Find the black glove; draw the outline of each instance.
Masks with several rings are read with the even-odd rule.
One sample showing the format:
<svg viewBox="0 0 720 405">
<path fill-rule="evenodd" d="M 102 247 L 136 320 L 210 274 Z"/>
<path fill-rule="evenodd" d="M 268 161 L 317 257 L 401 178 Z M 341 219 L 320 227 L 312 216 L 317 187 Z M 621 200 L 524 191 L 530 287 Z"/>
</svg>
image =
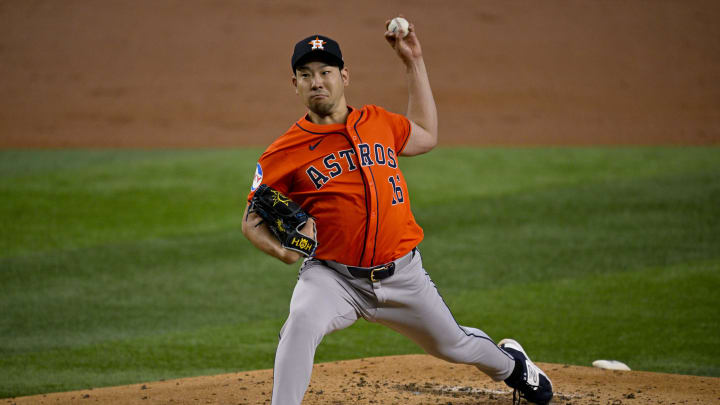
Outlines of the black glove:
<svg viewBox="0 0 720 405">
<path fill-rule="evenodd" d="M 300 229 L 305 225 L 310 217 L 299 205 L 278 191 L 262 183 L 257 189 L 251 201 L 248 213 L 257 213 L 263 220 L 272 233 L 277 237 L 283 247 L 300 253 L 307 257 L 312 256 L 315 252 L 317 245 L 317 241 L 311 237 L 300 233 Z"/>
</svg>

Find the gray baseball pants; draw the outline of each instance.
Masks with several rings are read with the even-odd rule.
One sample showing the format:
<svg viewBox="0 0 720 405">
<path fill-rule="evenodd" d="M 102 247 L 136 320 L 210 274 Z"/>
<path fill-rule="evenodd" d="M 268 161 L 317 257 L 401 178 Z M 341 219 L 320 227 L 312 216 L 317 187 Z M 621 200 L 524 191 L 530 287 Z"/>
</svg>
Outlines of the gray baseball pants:
<svg viewBox="0 0 720 405">
<path fill-rule="evenodd" d="M 301 403 L 310 381 L 315 351 L 325 335 L 352 325 L 359 317 L 385 325 L 409 338 L 431 355 L 451 362 L 473 365 L 496 381 L 504 380 L 512 373 L 515 363 L 514 359 L 501 349 L 483 332 L 477 329 L 458 325 L 423 266 L 419 252 L 414 250 L 396 261 L 395 275 L 374 283 L 367 279 L 353 278 L 344 265 L 333 262 L 323 262 L 311 259 L 304 262 L 292 296 L 289 316 L 280 332 L 280 339 L 275 358 L 272 405 L 292 405 Z"/>
</svg>

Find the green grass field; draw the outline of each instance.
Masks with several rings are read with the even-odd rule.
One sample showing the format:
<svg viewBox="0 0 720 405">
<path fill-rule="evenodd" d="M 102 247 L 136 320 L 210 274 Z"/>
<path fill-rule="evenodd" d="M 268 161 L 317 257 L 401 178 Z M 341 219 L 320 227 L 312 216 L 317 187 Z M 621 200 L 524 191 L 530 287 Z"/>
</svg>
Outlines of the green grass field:
<svg viewBox="0 0 720 405">
<path fill-rule="evenodd" d="M 4 397 L 272 367 L 277 334 L 285 318 L 297 270 L 256 251 L 240 233 L 241 213 L 260 149 L 243 150 L 157 151 L 0 151 L 0 397 Z M 408 178 L 414 213 L 427 234 L 421 248 L 425 265 L 460 323 L 481 328 L 495 338 L 517 337 L 537 361 L 588 365 L 597 358 L 619 359 L 639 370 L 720 376 L 720 148 L 650 148 L 439 149 L 425 156 L 401 159 L 400 164 Z M 360 320 L 353 327 L 328 336 L 318 350 L 316 361 L 421 352 L 411 342 L 389 330 Z"/>
</svg>

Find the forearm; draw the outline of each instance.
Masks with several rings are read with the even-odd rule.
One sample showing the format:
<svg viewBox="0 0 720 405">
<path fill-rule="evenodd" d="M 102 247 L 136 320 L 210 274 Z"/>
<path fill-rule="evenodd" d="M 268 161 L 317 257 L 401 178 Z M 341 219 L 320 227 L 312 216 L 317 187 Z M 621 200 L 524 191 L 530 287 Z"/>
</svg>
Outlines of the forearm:
<svg viewBox="0 0 720 405">
<path fill-rule="evenodd" d="M 267 254 L 289 264 L 295 263 L 300 257 L 299 253 L 283 248 L 280 243 L 265 225 L 261 223 L 261 218 L 256 214 L 252 213 L 248 214 L 247 207 L 243 217 L 242 231 L 246 238 L 257 248 Z"/>
<path fill-rule="evenodd" d="M 406 116 L 410 120 L 414 122 L 428 132 L 436 141 L 438 130 L 438 118 L 436 106 L 423 58 L 421 57 L 406 63 L 406 75 L 408 83 L 408 92 L 409 94 L 407 112 Z"/>
</svg>

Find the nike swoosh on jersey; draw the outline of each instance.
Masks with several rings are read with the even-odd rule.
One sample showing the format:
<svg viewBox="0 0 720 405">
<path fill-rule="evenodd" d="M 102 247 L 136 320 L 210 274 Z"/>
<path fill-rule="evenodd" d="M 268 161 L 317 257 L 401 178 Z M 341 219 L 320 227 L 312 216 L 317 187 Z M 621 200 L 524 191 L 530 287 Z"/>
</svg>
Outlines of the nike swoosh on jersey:
<svg viewBox="0 0 720 405">
<path fill-rule="evenodd" d="M 323 138 L 318 141 L 318 142 L 313 145 L 309 145 L 309 149 L 312 151 L 325 139 Z"/>
</svg>

